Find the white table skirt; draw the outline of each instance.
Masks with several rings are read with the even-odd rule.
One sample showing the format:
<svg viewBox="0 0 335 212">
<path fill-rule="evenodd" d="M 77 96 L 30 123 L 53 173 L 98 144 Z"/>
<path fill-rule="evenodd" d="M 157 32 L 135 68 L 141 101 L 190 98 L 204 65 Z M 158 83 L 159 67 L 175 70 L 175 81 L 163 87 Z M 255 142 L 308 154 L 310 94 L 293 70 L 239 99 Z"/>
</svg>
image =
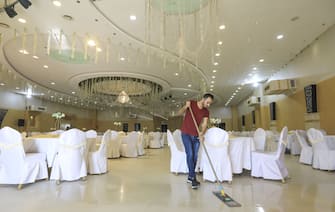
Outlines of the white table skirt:
<svg viewBox="0 0 335 212">
<path fill-rule="evenodd" d="M 232 164 L 233 173 L 240 173 L 242 172 L 242 168 L 244 169 L 251 170 L 251 152 L 255 150 L 255 147 L 254 142 L 252 137 L 232 137 L 234 138 L 229 138 L 229 151 L 230 157 Z"/>
</svg>

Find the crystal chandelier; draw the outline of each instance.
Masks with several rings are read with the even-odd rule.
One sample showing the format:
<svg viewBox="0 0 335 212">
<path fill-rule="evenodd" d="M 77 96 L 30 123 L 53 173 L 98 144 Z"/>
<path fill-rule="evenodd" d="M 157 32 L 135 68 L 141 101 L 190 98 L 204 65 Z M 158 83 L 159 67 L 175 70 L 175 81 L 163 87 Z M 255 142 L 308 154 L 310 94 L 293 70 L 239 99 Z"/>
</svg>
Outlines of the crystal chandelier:
<svg viewBox="0 0 335 212">
<path fill-rule="evenodd" d="M 121 103 L 122 104 L 128 103 L 130 100 L 130 99 L 127 93 L 123 90 L 123 92 L 122 90 L 117 98 L 117 102 Z"/>
</svg>

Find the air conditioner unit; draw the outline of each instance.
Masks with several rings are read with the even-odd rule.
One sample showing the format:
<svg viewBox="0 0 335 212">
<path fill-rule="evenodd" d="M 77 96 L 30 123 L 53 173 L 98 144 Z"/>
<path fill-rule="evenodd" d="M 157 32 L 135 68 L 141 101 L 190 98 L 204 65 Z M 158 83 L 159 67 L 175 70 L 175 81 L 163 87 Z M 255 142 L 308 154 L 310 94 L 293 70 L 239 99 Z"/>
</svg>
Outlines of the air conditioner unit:
<svg viewBox="0 0 335 212">
<path fill-rule="evenodd" d="M 130 113 L 129 115 L 129 119 L 130 118 L 136 119 L 137 118 L 137 114 L 134 114 Z"/>
<path fill-rule="evenodd" d="M 287 79 L 285 80 L 277 80 L 271 81 L 265 84 L 264 89 L 264 95 L 284 94 L 291 94 L 296 88 L 296 80 L 292 79 Z"/>
<path fill-rule="evenodd" d="M 259 105 L 261 101 L 261 97 L 251 96 L 247 101 L 248 106 L 255 106 Z"/>
<path fill-rule="evenodd" d="M 43 106 L 40 106 L 30 105 L 25 108 L 29 111 L 36 111 L 43 112 L 47 110 L 47 107 Z"/>
</svg>

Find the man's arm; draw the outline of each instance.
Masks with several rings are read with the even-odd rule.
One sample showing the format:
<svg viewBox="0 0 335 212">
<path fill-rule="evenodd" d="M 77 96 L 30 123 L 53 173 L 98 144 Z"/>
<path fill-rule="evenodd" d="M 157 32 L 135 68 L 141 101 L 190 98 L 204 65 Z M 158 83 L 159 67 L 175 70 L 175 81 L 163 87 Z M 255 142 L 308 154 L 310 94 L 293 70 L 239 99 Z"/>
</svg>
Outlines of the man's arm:
<svg viewBox="0 0 335 212">
<path fill-rule="evenodd" d="M 200 141 L 203 141 L 203 137 L 207 129 L 208 119 L 208 117 L 204 117 L 200 126 L 200 133 L 199 135 Z"/>
<path fill-rule="evenodd" d="M 177 116 L 180 116 L 184 114 L 186 110 L 190 107 L 190 101 L 186 101 L 185 105 L 178 111 Z"/>
</svg>

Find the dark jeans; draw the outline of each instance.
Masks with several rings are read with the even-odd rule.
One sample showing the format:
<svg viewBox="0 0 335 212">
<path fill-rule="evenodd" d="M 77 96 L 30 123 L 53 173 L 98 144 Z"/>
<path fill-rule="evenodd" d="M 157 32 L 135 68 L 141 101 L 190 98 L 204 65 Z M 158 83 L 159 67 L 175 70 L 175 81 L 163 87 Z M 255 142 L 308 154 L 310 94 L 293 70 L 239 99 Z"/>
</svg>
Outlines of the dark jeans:
<svg viewBox="0 0 335 212">
<path fill-rule="evenodd" d="M 191 179 L 195 179 L 196 174 L 195 173 L 195 167 L 197 162 L 198 152 L 200 144 L 199 140 L 197 136 L 193 136 L 186 134 L 182 133 L 182 138 L 185 149 L 186 154 L 186 158 L 189 172 L 189 178 Z"/>
</svg>

